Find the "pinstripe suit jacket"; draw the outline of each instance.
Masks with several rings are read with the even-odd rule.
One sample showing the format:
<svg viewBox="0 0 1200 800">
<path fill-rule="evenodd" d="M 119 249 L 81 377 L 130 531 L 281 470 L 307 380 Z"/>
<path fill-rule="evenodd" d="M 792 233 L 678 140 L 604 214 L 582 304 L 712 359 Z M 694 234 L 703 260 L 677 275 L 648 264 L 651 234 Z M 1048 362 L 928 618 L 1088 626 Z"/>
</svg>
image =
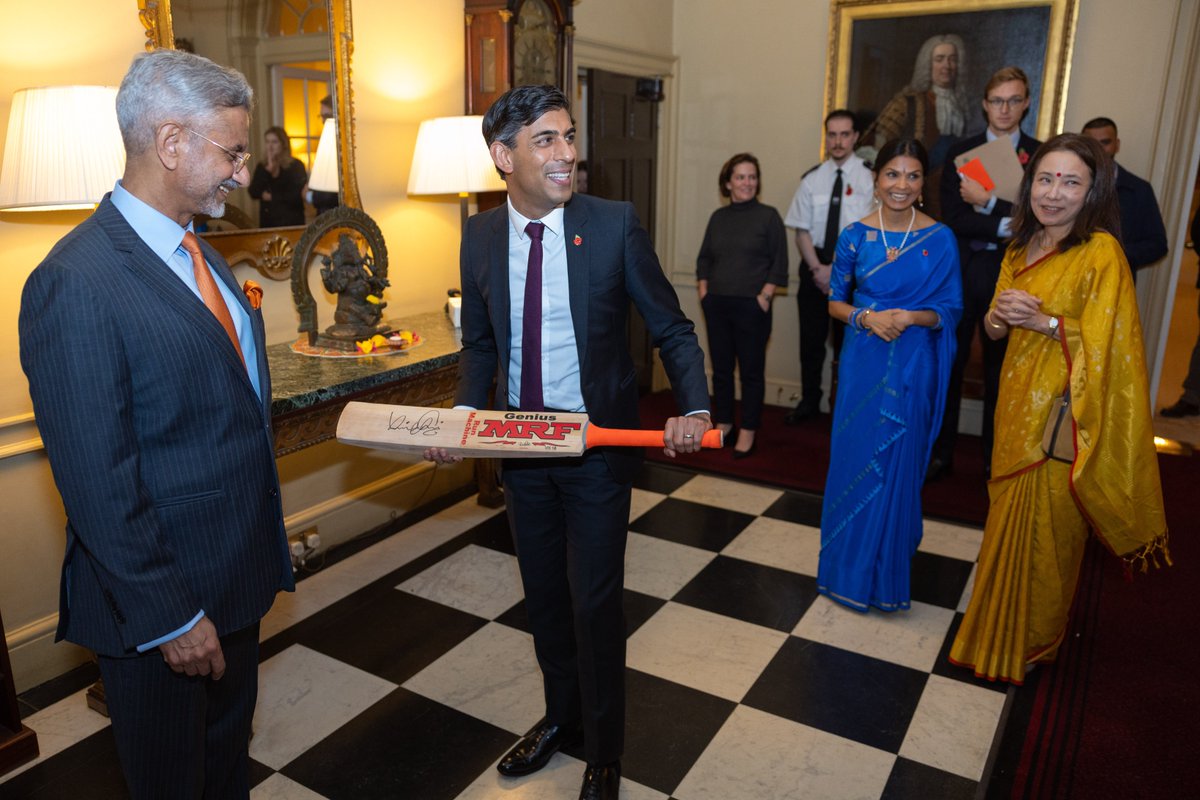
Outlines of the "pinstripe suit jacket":
<svg viewBox="0 0 1200 800">
<path fill-rule="evenodd" d="M 638 386 L 628 343 L 627 322 L 631 300 L 642 317 L 666 370 L 681 413 L 708 408 L 709 402 L 703 355 L 690 320 L 681 311 L 675 290 L 664 274 L 646 231 L 640 224 L 632 204 L 576 193 L 564 208 L 564 222 L 571 315 L 579 357 L 581 392 L 589 417 L 599 426 L 623 428 L 638 427 Z M 459 255 L 462 286 L 462 343 L 455 403 L 485 409 L 494 377 L 497 381 L 496 408 L 506 409 L 510 350 L 509 223 L 506 204 L 469 218 Z M 612 473 L 622 482 L 632 481 L 643 454 L 635 448 L 601 448 Z"/>
<path fill-rule="evenodd" d="M 294 588 L 283 523 L 270 420 L 270 388 L 261 311 L 251 310 L 225 261 L 207 244 L 201 244 L 217 278 L 231 285 L 249 313 L 257 343 L 262 400 L 256 394 L 236 351 L 217 319 L 137 236 L 107 196 L 92 216 L 61 240 L 30 276 L 23 291 L 19 322 L 21 364 L 28 377 L 35 414 L 68 521 L 61 587 L 59 636 L 109 656 L 132 654 L 137 646 L 179 629 L 202 608 L 221 635 L 246 627 L 264 616 L 278 590 Z"/>
</svg>

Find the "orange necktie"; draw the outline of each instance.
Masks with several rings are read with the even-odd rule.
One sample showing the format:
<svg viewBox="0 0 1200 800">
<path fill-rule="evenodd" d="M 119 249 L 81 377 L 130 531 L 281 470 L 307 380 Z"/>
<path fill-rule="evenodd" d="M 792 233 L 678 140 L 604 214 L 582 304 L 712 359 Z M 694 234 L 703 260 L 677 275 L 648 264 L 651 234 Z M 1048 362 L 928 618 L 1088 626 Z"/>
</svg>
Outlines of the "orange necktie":
<svg viewBox="0 0 1200 800">
<path fill-rule="evenodd" d="M 244 357 L 232 318 L 201 251 L 197 237 L 189 230 L 184 235 L 182 245 L 191 255 L 196 283 L 204 304 L 223 326 L 245 367 Z"/>
</svg>

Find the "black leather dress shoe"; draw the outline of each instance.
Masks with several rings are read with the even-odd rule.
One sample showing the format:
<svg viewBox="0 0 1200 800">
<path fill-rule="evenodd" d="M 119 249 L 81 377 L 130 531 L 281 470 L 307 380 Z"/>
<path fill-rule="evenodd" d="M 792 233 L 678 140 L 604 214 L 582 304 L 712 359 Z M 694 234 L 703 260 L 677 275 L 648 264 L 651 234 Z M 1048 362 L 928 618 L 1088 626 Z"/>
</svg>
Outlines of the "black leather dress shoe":
<svg viewBox="0 0 1200 800">
<path fill-rule="evenodd" d="M 751 456 L 755 453 L 757 443 L 757 439 L 752 443 L 749 448 L 745 450 L 733 449 L 733 458 L 736 460 L 747 458 Z"/>
<path fill-rule="evenodd" d="M 1200 404 L 1190 402 L 1180 398 L 1174 405 L 1164 408 L 1160 412 L 1163 417 L 1172 418 L 1180 418 L 1200 415 Z"/>
<path fill-rule="evenodd" d="M 784 421 L 786 425 L 797 425 L 814 416 L 819 412 L 819 402 L 801 400 L 796 407 L 785 416 Z"/>
<path fill-rule="evenodd" d="M 620 768 L 619 761 L 603 765 L 588 765 L 584 775 L 579 800 L 619 800 Z"/>
<path fill-rule="evenodd" d="M 555 752 L 564 746 L 575 742 L 578 738 L 578 730 L 551 724 L 544 718 L 521 738 L 518 742 L 497 764 L 497 770 L 502 774 L 508 776 L 523 776 L 534 772 L 545 766 Z"/>
</svg>

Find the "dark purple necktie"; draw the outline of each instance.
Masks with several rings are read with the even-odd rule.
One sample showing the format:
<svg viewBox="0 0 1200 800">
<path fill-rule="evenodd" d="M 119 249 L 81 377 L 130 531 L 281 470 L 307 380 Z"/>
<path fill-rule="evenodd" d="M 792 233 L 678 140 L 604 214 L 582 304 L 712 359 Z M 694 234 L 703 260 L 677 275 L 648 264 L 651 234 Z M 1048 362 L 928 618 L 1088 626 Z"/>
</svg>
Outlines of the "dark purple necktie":
<svg viewBox="0 0 1200 800">
<path fill-rule="evenodd" d="M 522 361 L 520 395 L 520 408 L 524 411 L 544 411 L 543 398 L 541 343 L 542 311 L 541 305 L 543 248 L 542 239 L 545 226 L 539 222 L 529 222 L 524 231 L 530 239 L 530 247 L 524 293 L 522 336 Z"/>
</svg>

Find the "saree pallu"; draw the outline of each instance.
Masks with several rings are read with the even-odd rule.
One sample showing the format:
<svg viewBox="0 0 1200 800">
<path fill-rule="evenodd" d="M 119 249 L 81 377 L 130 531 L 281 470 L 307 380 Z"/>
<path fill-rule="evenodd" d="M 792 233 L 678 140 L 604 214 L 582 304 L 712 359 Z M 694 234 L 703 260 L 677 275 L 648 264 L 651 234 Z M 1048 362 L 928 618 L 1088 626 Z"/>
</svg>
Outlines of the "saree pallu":
<svg viewBox="0 0 1200 800">
<path fill-rule="evenodd" d="M 1142 337 L 1131 273 L 1119 244 L 1108 233 L 1096 233 L 1088 242 L 1026 266 L 1024 251 L 1006 253 L 996 291 L 1017 287 L 1041 299 L 1043 312 L 1060 319 L 1061 342 L 1025 329 L 1012 329 L 1003 369 L 995 423 L 996 437 L 989 488 L 990 504 L 971 601 L 950 653 L 951 662 L 975 669 L 976 676 L 1022 684 L 1027 664 L 1053 660 L 1063 637 L 1089 529 L 1131 568 L 1170 562 L 1156 451 L 1154 447 Z M 1075 458 L 1071 464 L 1050 460 L 1041 450 L 1042 434 L 1053 403 L 1070 383 Z"/>
<path fill-rule="evenodd" d="M 922 535 L 920 492 L 929 455 L 941 423 L 948 380 L 956 345 L 955 330 L 963 308 L 957 244 L 951 231 L 940 223 L 913 233 L 897 259 L 889 263 L 879 230 L 857 222 L 847 227 L 839 239 L 830 282 L 831 299 L 874 310 L 898 309 L 935 311 L 941 320 L 938 329 L 912 326 L 891 343 L 848 326 L 840 357 L 839 384 L 834 414 L 830 464 L 823 502 L 817 590 L 836 601 L 862 612 L 872 606 L 889 611 L 910 607 L 910 563 Z"/>
</svg>

